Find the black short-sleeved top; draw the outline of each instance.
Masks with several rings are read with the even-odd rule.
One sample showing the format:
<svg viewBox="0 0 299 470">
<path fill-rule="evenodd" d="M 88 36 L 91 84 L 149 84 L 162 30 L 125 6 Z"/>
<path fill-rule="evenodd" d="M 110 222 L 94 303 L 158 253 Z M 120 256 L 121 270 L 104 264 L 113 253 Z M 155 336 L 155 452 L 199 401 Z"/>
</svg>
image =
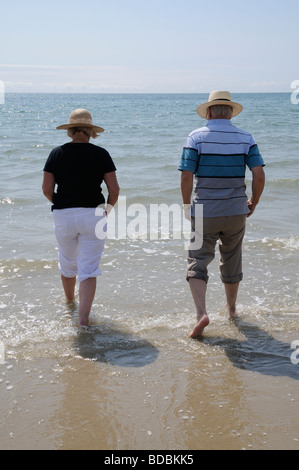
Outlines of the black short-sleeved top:
<svg viewBox="0 0 299 470">
<path fill-rule="evenodd" d="M 110 154 L 106 150 L 98 146 L 88 143 L 67 143 L 52 150 L 48 158 L 43 171 L 53 173 L 57 187 L 57 192 L 54 193 L 52 210 L 76 207 L 95 207 L 106 202 L 103 195 L 101 186 L 106 173 L 117 171 Z"/>
</svg>

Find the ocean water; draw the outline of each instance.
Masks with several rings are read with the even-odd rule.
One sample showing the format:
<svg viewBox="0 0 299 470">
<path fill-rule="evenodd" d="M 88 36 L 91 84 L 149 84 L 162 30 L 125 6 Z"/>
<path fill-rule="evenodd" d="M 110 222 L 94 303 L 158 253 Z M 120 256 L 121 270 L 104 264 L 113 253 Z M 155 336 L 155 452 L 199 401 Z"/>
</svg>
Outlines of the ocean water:
<svg viewBox="0 0 299 470">
<path fill-rule="evenodd" d="M 244 105 L 244 112 L 233 119 L 233 123 L 254 135 L 266 163 L 266 187 L 261 201 L 254 214 L 248 221 L 244 249 L 244 280 L 241 284 L 238 303 L 240 322 L 237 326 L 227 320 L 224 293 L 219 276 L 219 256 L 211 263 L 207 302 L 211 321 L 210 334 L 201 342 L 193 342 L 187 339 L 195 320 L 195 311 L 185 276 L 187 256 L 184 237 L 162 236 L 162 232 L 151 238 L 148 229 L 150 209 L 154 204 L 181 205 L 179 159 L 188 133 L 205 123 L 196 113 L 196 107 L 208 97 L 198 94 L 125 95 L 71 94 L 7 94 L 5 104 L 0 106 L 0 205 L 1 227 L 0 250 L 0 339 L 7 361 L 29 361 L 83 358 L 118 367 L 145 367 L 157 362 L 161 351 L 177 349 L 185 358 L 179 369 L 189 369 L 189 359 L 201 355 L 216 363 L 224 352 L 235 367 L 268 375 L 299 379 L 298 367 L 291 363 L 291 343 L 299 339 L 299 298 L 298 275 L 299 251 L 299 138 L 299 106 L 293 105 L 288 94 L 241 94 L 233 97 Z M 92 114 L 94 122 L 107 130 L 95 142 L 109 151 L 116 165 L 121 192 L 121 207 L 115 206 L 119 218 L 125 213 L 126 227 L 132 222 L 130 236 L 108 240 L 101 264 L 102 271 L 92 312 L 92 327 L 82 334 L 77 327 L 77 309 L 65 306 L 57 264 L 57 254 L 50 205 L 42 194 L 41 187 L 44 164 L 52 148 L 69 141 L 65 131 L 56 131 L 56 126 L 67 122 L 70 112 L 77 107 L 88 108 Z M 164 372 L 174 366 L 166 354 Z M 247 183 L 249 195 L 251 181 L 248 169 Z M 135 219 L 139 209 L 143 219 Z"/>
<path fill-rule="evenodd" d="M 26 338 L 26 327 L 16 328 L 19 322 L 45 323 L 45 332 L 41 324 L 41 336 L 47 335 L 47 310 L 50 304 L 57 302 L 58 318 L 60 307 L 60 287 L 57 277 L 57 253 L 52 224 L 50 205 L 41 193 L 42 168 L 52 148 L 69 140 L 64 131 L 57 131 L 55 126 L 67 122 L 72 109 L 83 106 L 90 110 L 96 123 L 107 131 L 95 142 L 109 151 L 117 167 L 122 201 L 115 214 L 126 212 L 125 227 L 141 213 L 129 213 L 132 204 L 139 204 L 146 209 L 145 216 L 149 218 L 151 204 L 181 204 L 178 163 L 187 133 L 205 123 L 195 112 L 196 106 L 206 99 L 206 95 L 106 95 L 8 94 L 0 112 L 1 185 L 0 190 L 1 227 L 0 253 L 1 285 L 1 318 L 3 335 L 7 342 L 20 343 Z M 298 311 L 298 261 L 299 239 L 298 223 L 299 215 L 299 145 L 298 136 L 299 108 L 292 104 L 288 94 L 245 94 L 234 97 L 244 105 L 244 112 L 233 120 L 234 124 L 251 132 L 255 137 L 265 161 L 267 182 L 263 197 L 253 217 L 249 219 L 244 247 L 244 281 L 240 294 L 240 301 L 244 308 L 266 317 L 277 314 L 277 323 L 283 327 L 280 316 L 289 313 L 293 321 Z M 99 282 L 99 292 L 104 289 L 105 299 L 100 310 L 116 319 L 126 317 L 138 330 L 145 325 L 168 323 L 168 316 L 173 315 L 184 324 L 186 310 L 192 323 L 193 309 L 189 302 L 184 279 L 186 261 L 185 238 L 163 240 L 162 232 L 151 241 L 147 226 L 134 226 L 136 234 L 124 235 L 121 240 L 109 240 L 102 262 L 103 275 Z M 218 263 L 216 258 L 210 269 L 211 278 L 209 298 L 216 317 L 223 303 L 223 294 L 219 288 Z M 43 314 L 46 319 L 34 316 L 44 303 Z M 248 171 L 247 188 L 250 195 L 250 175 Z M 10 323 L 11 315 L 16 316 L 17 322 Z M 116 238 L 121 237 L 116 228 Z M 142 319 L 137 313 L 142 310 Z"/>
</svg>

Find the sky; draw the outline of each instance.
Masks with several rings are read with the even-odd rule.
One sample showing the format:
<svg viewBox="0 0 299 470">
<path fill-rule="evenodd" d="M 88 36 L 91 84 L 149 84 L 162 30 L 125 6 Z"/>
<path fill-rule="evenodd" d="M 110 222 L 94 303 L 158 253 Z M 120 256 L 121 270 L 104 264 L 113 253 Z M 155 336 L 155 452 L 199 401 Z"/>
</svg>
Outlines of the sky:
<svg viewBox="0 0 299 470">
<path fill-rule="evenodd" d="M 1 0 L 0 9 L 1 22 L 0 37 L 0 81 L 8 92 L 154 93 L 206 93 L 217 88 L 234 92 L 289 92 L 292 82 L 299 79 L 298 53 L 299 39 L 299 0 L 252 0 L 248 1 L 232 0 L 75 0 Z"/>
</svg>

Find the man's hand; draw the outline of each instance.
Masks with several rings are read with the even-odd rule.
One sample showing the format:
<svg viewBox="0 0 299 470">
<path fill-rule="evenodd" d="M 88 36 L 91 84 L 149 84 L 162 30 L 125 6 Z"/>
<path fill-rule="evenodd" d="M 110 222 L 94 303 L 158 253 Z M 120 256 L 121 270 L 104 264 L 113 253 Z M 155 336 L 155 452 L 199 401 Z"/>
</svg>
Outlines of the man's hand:
<svg viewBox="0 0 299 470">
<path fill-rule="evenodd" d="M 191 209 L 192 205 L 190 204 L 183 204 L 184 216 L 186 220 L 191 221 Z"/>
<path fill-rule="evenodd" d="M 247 214 L 247 217 L 250 217 L 253 213 L 256 207 L 256 204 L 253 204 L 252 199 L 251 199 L 247 201 L 248 207 L 248 208 L 250 211 L 251 212 Z"/>
<path fill-rule="evenodd" d="M 264 189 L 265 183 L 265 174 L 262 166 L 258 166 L 251 169 L 253 178 L 252 183 L 252 195 L 251 199 L 248 200 L 248 207 L 250 211 L 250 213 L 246 217 L 250 217 L 253 213 L 259 201 Z"/>
</svg>

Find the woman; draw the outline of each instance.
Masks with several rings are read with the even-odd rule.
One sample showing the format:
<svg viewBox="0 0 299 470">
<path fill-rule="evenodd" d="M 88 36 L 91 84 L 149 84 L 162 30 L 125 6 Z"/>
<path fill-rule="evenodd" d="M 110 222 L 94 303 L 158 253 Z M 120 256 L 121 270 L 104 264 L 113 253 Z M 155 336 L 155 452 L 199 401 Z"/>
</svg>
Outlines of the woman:
<svg viewBox="0 0 299 470">
<path fill-rule="evenodd" d="M 90 312 L 96 290 L 96 277 L 101 274 L 99 266 L 105 243 L 106 233 L 99 235 L 98 227 L 106 224 L 99 224 L 99 210 L 95 211 L 98 206 L 106 204 L 101 187 L 103 180 L 108 188 L 108 196 L 106 210 L 103 209 L 102 218 L 107 216 L 110 209 L 116 204 L 119 193 L 119 187 L 116 175 L 116 168 L 108 152 L 102 148 L 89 143 L 91 137 L 95 138 L 105 130 L 93 124 L 91 115 L 87 110 L 77 109 L 71 113 L 68 124 L 57 127 L 57 129 L 67 129 L 72 142 L 54 148 L 50 154 L 45 165 L 42 189 L 45 196 L 52 204 L 55 233 L 58 245 L 59 263 L 63 288 L 68 302 L 74 301 L 76 278 L 78 273 L 79 289 L 79 326 L 88 326 Z M 97 224 L 97 237 L 94 231 Z M 57 184 L 57 192 L 54 191 Z"/>
</svg>

